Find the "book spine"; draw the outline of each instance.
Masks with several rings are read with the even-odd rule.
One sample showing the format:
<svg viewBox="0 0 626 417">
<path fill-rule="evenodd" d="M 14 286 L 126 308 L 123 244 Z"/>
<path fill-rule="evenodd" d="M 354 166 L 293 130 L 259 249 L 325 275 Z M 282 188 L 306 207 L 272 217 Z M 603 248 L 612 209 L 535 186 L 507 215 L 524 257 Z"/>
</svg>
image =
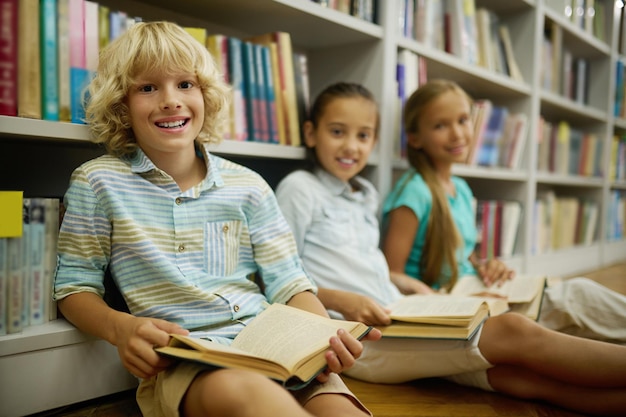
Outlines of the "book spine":
<svg viewBox="0 0 626 417">
<path fill-rule="evenodd" d="M 59 228 L 60 202 L 58 198 L 45 198 L 46 205 L 45 216 L 45 234 L 44 257 L 44 280 L 45 290 L 44 297 L 46 313 L 48 320 L 53 320 L 57 318 L 57 313 L 56 304 L 52 298 L 54 286 L 54 278 L 57 262 L 57 249 Z"/>
<path fill-rule="evenodd" d="M 242 47 L 242 40 L 232 37 L 228 37 L 229 61 L 229 73 L 231 77 L 231 85 L 233 89 L 233 105 L 231 109 L 231 119 L 233 122 L 233 140 L 244 141 L 248 140 L 248 129 L 247 125 L 248 121 L 246 115 L 246 96 L 243 70 Z"/>
<path fill-rule="evenodd" d="M 265 90 L 266 102 L 266 109 L 268 122 L 269 140 L 270 143 L 280 143 L 277 109 L 276 106 L 276 100 L 273 69 L 272 65 L 271 48 L 268 46 L 259 45 L 261 51 Z"/>
<path fill-rule="evenodd" d="M 92 75 L 94 75 L 98 67 L 100 35 L 99 30 L 99 4 L 93 1 L 85 0 L 84 3 L 84 22 L 85 44 L 85 67 L 89 72 L 90 80 Z"/>
<path fill-rule="evenodd" d="M 21 324 L 22 328 L 28 327 L 30 324 L 30 313 L 31 263 L 30 254 L 31 250 L 30 245 L 31 238 L 30 213 L 31 198 L 24 198 L 23 203 L 23 233 L 21 239 L 20 261 L 21 268 L 20 272 L 21 276 L 21 284 L 22 288 L 21 292 L 22 296 Z"/>
<path fill-rule="evenodd" d="M 40 13 L 41 25 L 40 30 L 41 40 L 40 44 L 41 50 L 41 81 L 42 103 L 42 118 L 46 120 L 58 121 L 60 118 L 59 103 L 58 50 L 58 31 L 57 24 L 58 20 L 57 11 L 57 0 L 41 0 L 40 5 Z"/>
<path fill-rule="evenodd" d="M 58 83 L 59 105 L 59 120 L 65 122 L 71 122 L 71 97 L 70 74 L 70 47 L 69 0 L 58 0 L 57 10 L 58 16 L 57 22 L 58 68 Z"/>
<path fill-rule="evenodd" d="M 30 229 L 28 246 L 29 250 L 28 254 L 30 291 L 30 317 L 29 324 L 34 325 L 43 324 L 48 318 L 45 299 L 48 294 L 44 279 L 45 269 L 44 251 L 45 239 L 45 218 L 46 204 L 44 198 L 32 198 L 30 203 L 29 218 L 29 225 Z"/>
<path fill-rule="evenodd" d="M 260 124 L 259 129 L 259 138 L 262 142 L 269 143 L 270 141 L 270 124 L 268 106 L 268 96 L 266 80 L 267 78 L 263 58 L 263 46 L 261 45 L 250 43 L 253 52 L 254 58 L 255 75 L 257 94 L 256 110 Z"/>
<path fill-rule="evenodd" d="M 18 112 L 17 96 L 18 72 L 18 0 L 0 0 L 0 23 L 2 27 L 0 31 L 0 115 L 13 116 L 17 116 Z"/>
<path fill-rule="evenodd" d="M 18 116 L 37 119 L 42 119 L 41 106 L 41 86 L 40 45 L 40 21 L 39 0 L 20 0 L 18 11 L 18 77 L 17 81 L 18 101 Z"/>
<path fill-rule="evenodd" d="M 69 21 L 70 61 L 71 122 L 76 123 L 84 123 L 85 116 L 84 109 L 84 95 L 89 79 L 89 75 L 86 65 L 85 21 L 85 0 L 69 0 Z"/>
<path fill-rule="evenodd" d="M 21 259 L 22 241 L 22 237 L 6 238 L 7 252 L 7 333 L 19 333 L 23 328 L 22 324 L 23 292 L 23 288 L 22 284 L 23 280 Z"/>
<path fill-rule="evenodd" d="M 248 141 L 262 141 L 261 128 L 261 123 L 259 115 L 259 103 L 257 84 L 257 78 L 255 69 L 253 45 L 249 42 L 241 42 L 241 51 L 242 61 L 244 90 L 246 114 L 247 118 L 248 136 Z"/>
</svg>

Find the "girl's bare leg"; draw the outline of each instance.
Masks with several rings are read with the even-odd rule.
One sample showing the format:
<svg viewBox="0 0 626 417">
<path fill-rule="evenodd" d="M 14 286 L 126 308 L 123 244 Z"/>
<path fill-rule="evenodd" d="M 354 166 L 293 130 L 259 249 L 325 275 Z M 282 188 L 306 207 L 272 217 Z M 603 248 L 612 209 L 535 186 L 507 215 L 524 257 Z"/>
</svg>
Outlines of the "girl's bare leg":
<svg viewBox="0 0 626 417">
<path fill-rule="evenodd" d="M 187 417 L 219 417 L 223 416 L 236 417 L 313 417 L 293 397 L 290 393 L 278 384 L 259 374 L 251 372 L 231 369 L 222 369 L 199 374 L 190 386 L 182 402 L 182 416 Z"/>
<path fill-rule="evenodd" d="M 305 409 L 312 413 L 315 417 L 335 417 L 339 416 L 346 417 L 364 417 L 369 415 L 360 409 L 349 397 L 339 394 L 321 394 L 314 397 L 305 404 Z"/>
<path fill-rule="evenodd" d="M 479 343 L 479 348 L 487 360 L 494 365 L 507 365 L 514 366 L 556 381 L 560 381 L 573 386 L 596 388 L 626 388 L 626 347 L 567 335 L 543 328 L 535 322 L 517 314 L 509 313 L 490 318 L 485 322 Z"/>
<path fill-rule="evenodd" d="M 498 365 L 488 370 L 488 376 L 490 384 L 495 390 L 521 399 L 540 400 L 568 409 L 590 415 L 613 416 L 623 416 L 626 409 L 626 388 L 596 388 L 570 384 L 549 378 L 526 369 L 507 365 Z"/>
</svg>

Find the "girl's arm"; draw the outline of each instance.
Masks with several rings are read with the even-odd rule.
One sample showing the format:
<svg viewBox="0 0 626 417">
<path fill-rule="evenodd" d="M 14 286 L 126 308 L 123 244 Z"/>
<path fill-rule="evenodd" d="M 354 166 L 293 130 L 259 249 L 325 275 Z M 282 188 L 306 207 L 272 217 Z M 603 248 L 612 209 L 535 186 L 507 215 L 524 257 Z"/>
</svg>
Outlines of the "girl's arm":
<svg viewBox="0 0 626 417">
<path fill-rule="evenodd" d="M 403 273 L 390 272 L 390 280 L 394 283 L 401 293 L 406 295 L 413 294 L 430 294 L 435 292 L 432 288 L 423 282 L 417 279 L 415 279 Z"/>
<path fill-rule="evenodd" d="M 404 205 L 391 211 L 388 216 L 388 223 L 386 233 L 383 240 L 382 248 L 391 272 L 399 274 L 404 274 L 406 265 L 417 234 L 419 224 L 419 220 L 413 211 Z"/>
<path fill-rule="evenodd" d="M 371 326 L 382 325 L 387 325 L 391 323 L 388 310 L 377 303 L 371 298 L 351 292 L 347 291 L 319 288 L 318 291 L 318 297 L 326 308 L 341 313 L 346 320 L 359 321 Z"/>
</svg>

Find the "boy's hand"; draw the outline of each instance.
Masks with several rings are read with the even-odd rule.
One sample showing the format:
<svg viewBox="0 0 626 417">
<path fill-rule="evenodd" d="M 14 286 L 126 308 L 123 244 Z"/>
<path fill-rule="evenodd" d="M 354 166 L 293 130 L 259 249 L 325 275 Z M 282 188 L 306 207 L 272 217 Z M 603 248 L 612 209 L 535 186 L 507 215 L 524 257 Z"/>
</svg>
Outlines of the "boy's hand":
<svg viewBox="0 0 626 417">
<path fill-rule="evenodd" d="M 118 321 L 116 328 L 116 344 L 119 355 L 125 368 L 137 377 L 146 378 L 153 376 L 170 365 L 173 361 L 154 352 L 154 346 L 164 346 L 168 344 L 171 333 L 187 335 L 189 332 L 178 325 L 162 320 L 136 317 L 127 315 L 123 320 Z"/>
<path fill-rule="evenodd" d="M 327 369 L 316 378 L 322 383 L 328 381 L 328 374 L 333 372 L 338 374 L 352 367 L 357 359 L 361 356 L 363 349 L 362 343 L 345 330 L 339 329 L 336 336 L 331 337 L 330 342 L 331 350 L 327 351 L 325 356 L 328 364 Z M 383 336 L 380 330 L 373 328 L 362 340 L 377 341 Z"/>
</svg>

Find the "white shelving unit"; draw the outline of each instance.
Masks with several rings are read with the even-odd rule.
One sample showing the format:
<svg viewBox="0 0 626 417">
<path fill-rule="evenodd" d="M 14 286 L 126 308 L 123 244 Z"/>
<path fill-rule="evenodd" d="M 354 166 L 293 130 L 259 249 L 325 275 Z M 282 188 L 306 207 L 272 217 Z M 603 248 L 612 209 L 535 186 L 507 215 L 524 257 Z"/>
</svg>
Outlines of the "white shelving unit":
<svg viewBox="0 0 626 417">
<path fill-rule="evenodd" d="M 308 0 L 191 0 L 183 2 L 160 0 L 143 1 L 101 0 L 101 4 L 150 20 L 172 20 L 186 26 L 202 26 L 211 32 L 241 37 L 279 30 L 291 32 L 294 49 L 307 53 L 312 96 L 330 83 L 341 80 L 361 82 L 376 95 L 381 113 L 380 142 L 366 172 L 384 197 L 390 189 L 394 176 L 407 167 L 406 161 L 393 160 L 396 109 L 395 74 L 398 49 L 408 49 L 427 59 L 428 78 L 445 77 L 457 81 L 476 98 L 488 98 L 495 103 L 529 115 L 529 137 L 520 170 L 513 170 L 463 166 L 455 167 L 455 173 L 467 179 L 478 198 L 516 199 L 525 207 L 515 256 L 507 261 L 519 271 L 569 275 L 626 260 L 626 241 L 607 241 L 604 226 L 610 189 L 626 189 L 625 183 L 610 183 L 609 179 L 551 175 L 535 171 L 537 150 L 533 140 L 541 113 L 595 130 L 609 143 L 614 132 L 626 132 L 626 120 L 615 119 L 612 114 L 612 96 L 615 89 L 614 62 L 618 57 L 616 45 L 617 17 L 607 18 L 608 42 L 602 42 L 578 29 L 560 15 L 557 0 L 476 0 L 477 5 L 493 10 L 509 28 L 518 62 L 525 81 L 517 82 L 505 76 L 466 63 L 456 57 L 400 36 L 398 26 L 400 0 L 379 0 L 378 24 L 372 24 L 327 8 Z M 61 319 L 44 325 L 25 329 L 22 333 L 0 337 L 0 415 L 4 417 L 24 415 L 134 387 L 138 382 L 121 367 L 114 347 L 84 335 Z M 86 126 L 0 116 L 0 189 L 23 189 L 27 195 L 61 196 L 65 190 L 72 170 L 82 162 L 103 152 L 88 141 Z M 589 196 L 602 203 L 596 238 L 591 246 L 577 247 L 541 255 L 532 255 L 530 245 L 532 206 L 538 190 L 551 189 L 576 196 Z M 541 46 L 546 20 L 562 27 L 565 41 L 586 57 L 593 58 L 589 105 L 580 105 L 541 88 L 538 68 L 541 58 Z M 272 185 L 304 157 L 304 149 L 267 144 L 225 141 L 213 151 L 257 169 Z M 595 0 L 606 4 L 613 17 L 613 1 Z M 607 145 L 604 161 L 609 161 Z"/>
</svg>

